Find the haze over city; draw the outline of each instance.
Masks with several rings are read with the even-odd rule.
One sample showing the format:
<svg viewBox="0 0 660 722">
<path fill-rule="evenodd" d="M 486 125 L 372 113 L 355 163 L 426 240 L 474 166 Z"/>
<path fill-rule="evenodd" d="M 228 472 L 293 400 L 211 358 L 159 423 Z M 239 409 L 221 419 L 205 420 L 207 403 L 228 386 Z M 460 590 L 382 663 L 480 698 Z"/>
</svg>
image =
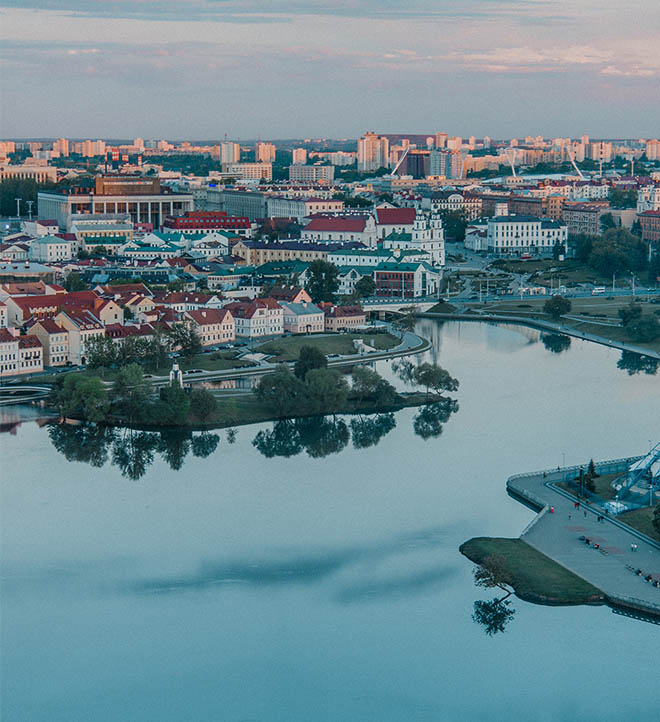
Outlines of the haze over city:
<svg viewBox="0 0 660 722">
<path fill-rule="evenodd" d="M 8 136 L 221 138 L 225 133 L 236 138 L 357 137 L 366 127 L 382 132 L 430 133 L 440 125 L 451 133 L 510 137 L 527 133 L 558 136 L 587 132 L 596 137 L 656 137 L 660 123 L 657 91 L 660 80 L 660 5 L 652 0 L 627 3 L 555 0 L 468 0 L 464 2 L 421 0 L 407 2 L 278 0 L 272 2 L 193 0 L 187 2 L 124 0 L 108 3 L 82 0 L 2 1 L 2 132 Z"/>
</svg>

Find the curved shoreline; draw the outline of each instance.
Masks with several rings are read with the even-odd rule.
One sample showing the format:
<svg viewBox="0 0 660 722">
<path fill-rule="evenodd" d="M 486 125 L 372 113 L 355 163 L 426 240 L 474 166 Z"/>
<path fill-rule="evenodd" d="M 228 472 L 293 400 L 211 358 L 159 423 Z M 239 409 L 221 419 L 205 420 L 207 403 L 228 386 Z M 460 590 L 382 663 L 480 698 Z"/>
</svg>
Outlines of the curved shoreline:
<svg viewBox="0 0 660 722">
<path fill-rule="evenodd" d="M 432 312 L 420 312 L 419 317 L 443 320 L 495 323 L 524 325 L 538 330 L 565 335 L 624 351 L 628 351 L 637 354 L 660 360 L 660 352 L 630 343 L 614 341 L 595 334 L 578 331 L 571 327 L 549 321 L 512 315 L 488 314 L 467 314 Z"/>
</svg>

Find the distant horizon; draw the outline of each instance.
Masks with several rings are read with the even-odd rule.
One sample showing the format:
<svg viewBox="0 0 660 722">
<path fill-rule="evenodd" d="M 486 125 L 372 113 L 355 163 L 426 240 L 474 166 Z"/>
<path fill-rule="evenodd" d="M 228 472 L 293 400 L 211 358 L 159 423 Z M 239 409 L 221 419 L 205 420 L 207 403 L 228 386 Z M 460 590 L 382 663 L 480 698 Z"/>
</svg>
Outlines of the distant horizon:
<svg viewBox="0 0 660 722">
<path fill-rule="evenodd" d="M 596 138 L 616 138 L 622 128 L 633 127 L 636 139 L 660 136 L 660 45 L 656 39 L 660 21 L 660 2 L 641 0 L 631 6 L 588 0 L 439 0 L 278 0 L 265 6 L 256 0 L 114 0 L 109 4 L 90 0 L 2 0 L 0 93 L 3 101 L 0 135 L 10 138 L 81 137 L 92 127 L 100 138 L 136 137 L 147 127 L 159 138 L 230 136 L 234 138 L 306 138 L 312 127 L 318 137 L 358 138 L 366 128 L 394 128 L 401 118 L 411 128 L 436 128 L 449 133 L 504 138 L 529 134 L 563 138 L 580 127 Z"/>
</svg>

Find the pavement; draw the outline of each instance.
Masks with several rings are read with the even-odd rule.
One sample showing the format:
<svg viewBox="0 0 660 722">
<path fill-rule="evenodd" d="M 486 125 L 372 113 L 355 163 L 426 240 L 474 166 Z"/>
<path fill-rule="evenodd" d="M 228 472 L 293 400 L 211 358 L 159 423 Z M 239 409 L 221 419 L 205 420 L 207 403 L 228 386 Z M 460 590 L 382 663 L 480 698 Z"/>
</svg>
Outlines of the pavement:
<svg viewBox="0 0 660 722">
<path fill-rule="evenodd" d="M 649 613 L 660 616 L 660 590 L 643 578 L 650 573 L 654 579 L 660 580 L 660 545 L 606 515 L 600 523 L 597 517 L 603 513 L 601 509 L 580 505 L 579 509 L 574 508 L 575 500 L 552 486 L 552 482 L 562 480 L 565 474 L 564 470 L 510 478 L 506 488 L 523 495 L 531 494 L 546 505 L 544 509 L 522 534 L 521 538 L 539 551 L 600 589 L 612 601 L 632 601 Z M 581 535 L 591 540 L 589 545 L 578 539 Z M 634 572 L 640 568 L 644 574 L 638 577 Z M 632 543 L 637 546 L 636 552 L 631 549 Z"/>
</svg>

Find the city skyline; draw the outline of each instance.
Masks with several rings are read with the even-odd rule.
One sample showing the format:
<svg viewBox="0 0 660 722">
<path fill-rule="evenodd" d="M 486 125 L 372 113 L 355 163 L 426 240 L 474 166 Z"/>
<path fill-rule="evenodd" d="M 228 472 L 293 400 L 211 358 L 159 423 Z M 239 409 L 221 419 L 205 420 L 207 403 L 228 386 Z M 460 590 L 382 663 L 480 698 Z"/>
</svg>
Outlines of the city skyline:
<svg viewBox="0 0 660 722">
<path fill-rule="evenodd" d="M 107 8 L 85 0 L 42 2 L 4 0 L 2 31 L 4 61 L 2 135 L 6 137 L 137 137 L 255 138 L 358 137 L 369 127 L 381 133 L 444 131 L 507 138 L 530 134 L 554 137 L 584 133 L 604 138 L 657 136 L 660 120 L 657 98 L 660 54 L 653 30 L 660 21 L 660 7 L 646 0 L 636 3 L 637 12 L 587 1 L 578 4 L 565 2 L 468 0 L 456 11 L 452 3 L 417 0 L 398 8 L 395 3 L 280 1 L 266 13 L 253 1 L 117 2 Z"/>
</svg>

